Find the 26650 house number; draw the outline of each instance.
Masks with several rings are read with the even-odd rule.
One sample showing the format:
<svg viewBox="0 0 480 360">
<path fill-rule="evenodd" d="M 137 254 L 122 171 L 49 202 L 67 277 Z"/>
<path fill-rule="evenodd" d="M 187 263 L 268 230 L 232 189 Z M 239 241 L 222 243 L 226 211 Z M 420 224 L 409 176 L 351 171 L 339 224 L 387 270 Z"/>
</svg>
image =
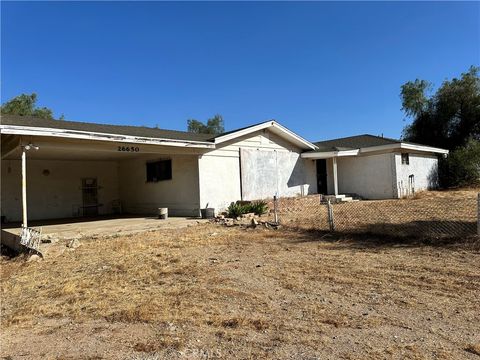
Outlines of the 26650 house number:
<svg viewBox="0 0 480 360">
<path fill-rule="evenodd" d="M 138 152 L 140 151 L 139 147 L 131 146 L 118 146 L 118 151 L 127 152 Z"/>
</svg>

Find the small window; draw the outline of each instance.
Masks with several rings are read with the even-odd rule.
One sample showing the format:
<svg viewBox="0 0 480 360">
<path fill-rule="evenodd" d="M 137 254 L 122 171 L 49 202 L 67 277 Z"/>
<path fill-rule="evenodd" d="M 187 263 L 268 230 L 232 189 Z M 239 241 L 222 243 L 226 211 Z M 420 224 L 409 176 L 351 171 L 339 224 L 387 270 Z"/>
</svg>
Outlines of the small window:
<svg viewBox="0 0 480 360">
<path fill-rule="evenodd" d="M 147 162 L 146 166 L 147 176 L 147 182 L 155 182 L 172 179 L 172 165 L 171 160 L 160 160 L 162 161 L 151 162 Z"/>
<path fill-rule="evenodd" d="M 409 165 L 409 154 L 407 153 L 402 153 L 401 156 L 401 163 L 404 165 Z"/>
</svg>

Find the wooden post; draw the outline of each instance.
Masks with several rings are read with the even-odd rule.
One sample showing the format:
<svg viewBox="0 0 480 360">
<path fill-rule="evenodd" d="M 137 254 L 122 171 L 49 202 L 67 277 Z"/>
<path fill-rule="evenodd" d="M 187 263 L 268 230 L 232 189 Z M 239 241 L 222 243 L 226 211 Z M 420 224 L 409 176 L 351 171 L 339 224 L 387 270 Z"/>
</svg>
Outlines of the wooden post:
<svg viewBox="0 0 480 360">
<path fill-rule="evenodd" d="M 277 214 L 278 206 L 277 201 L 277 197 L 275 194 L 274 199 L 274 221 L 277 225 L 278 223 L 278 212 Z"/>
<path fill-rule="evenodd" d="M 334 193 L 336 197 L 338 194 L 338 187 L 337 170 L 337 157 L 333 157 L 333 168 L 334 186 Z"/>
<path fill-rule="evenodd" d="M 26 185 L 27 187 L 26 180 L 26 151 L 25 147 L 22 147 L 22 215 L 23 213 L 22 220 L 22 226 L 26 229 L 28 225 L 27 216 L 27 198 Z"/>
<path fill-rule="evenodd" d="M 335 231 L 335 226 L 334 219 L 333 208 L 329 199 L 327 202 L 327 205 L 328 219 L 330 231 Z"/>
</svg>

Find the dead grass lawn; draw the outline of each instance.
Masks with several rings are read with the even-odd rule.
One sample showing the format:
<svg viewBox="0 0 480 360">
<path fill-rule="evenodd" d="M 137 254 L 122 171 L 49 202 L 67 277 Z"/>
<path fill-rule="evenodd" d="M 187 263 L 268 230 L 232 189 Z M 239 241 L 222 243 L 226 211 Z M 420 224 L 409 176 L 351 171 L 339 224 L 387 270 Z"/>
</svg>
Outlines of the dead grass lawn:
<svg viewBox="0 0 480 360">
<path fill-rule="evenodd" d="M 1 356 L 13 359 L 129 359 L 204 359 L 208 358 L 269 359 L 301 358 L 344 359 L 405 359 L 478 359 L 480 314 L 478 302 L 480 295 L 480 254 L 477 246 L 432 247 L 423 245 L 386 243 L 372 239 L 336 239 L 312 233 L 228 228 L 207 224 L 185 229 L 100 240 L 83 241 L 80 247 L 40 262 L 26 262 L 21 259 L 1 260 L 2 332 Z"/>
</svg>

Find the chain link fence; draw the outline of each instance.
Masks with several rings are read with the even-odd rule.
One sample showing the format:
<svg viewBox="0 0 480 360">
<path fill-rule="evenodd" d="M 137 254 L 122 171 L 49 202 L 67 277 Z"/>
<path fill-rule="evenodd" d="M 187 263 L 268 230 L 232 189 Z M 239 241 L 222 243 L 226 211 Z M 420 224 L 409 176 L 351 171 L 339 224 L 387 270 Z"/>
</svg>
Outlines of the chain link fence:
<svg viewBox="0 0 480 360">
<path fill-rule="evenodd" d="M 340 202 L 342 201 L 330 202 L 320 195 L 311 195 L 304 197 L 275 199 L 270 205 L 270 219 L 275 222 L 275 216 L 282 226 L 303 229 L 325 231 L 334 231 L 340 233 L 367 233 L 400 237 L 406 236 L 411 237 L 437 238 L 446 237 L 465 237 L 476 235 L 478 230 L 480 194 L 472 191 L 464 192 L 438 192 L 419 194 L 415 198 L 402 199 Z"/>
</svg>

